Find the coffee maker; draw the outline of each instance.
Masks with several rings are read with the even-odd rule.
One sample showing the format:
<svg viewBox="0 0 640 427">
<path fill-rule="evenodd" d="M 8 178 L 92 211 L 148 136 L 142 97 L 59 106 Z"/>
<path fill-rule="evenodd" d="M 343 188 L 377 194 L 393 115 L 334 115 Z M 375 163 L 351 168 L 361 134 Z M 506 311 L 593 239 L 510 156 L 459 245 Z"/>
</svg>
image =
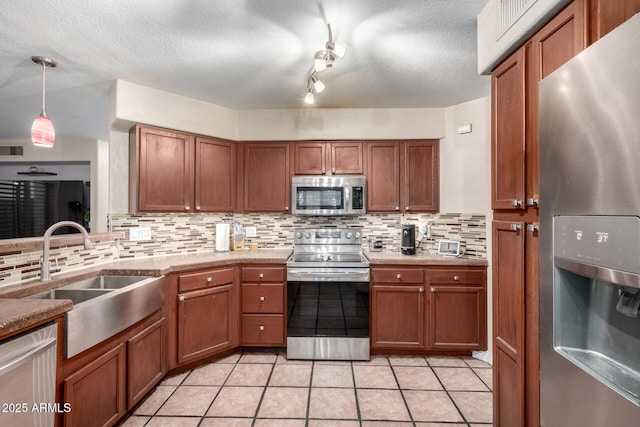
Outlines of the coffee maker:
<svg viewBox="0 0 640 427">
<path fill-rule="evenodd" d="M 402 254 L 407 255 L 412 255 L 416 254 L 416 246 L 415 229 L 415 225 L 411 224 L 401 224 L 401 250 Z"/>
</svg>

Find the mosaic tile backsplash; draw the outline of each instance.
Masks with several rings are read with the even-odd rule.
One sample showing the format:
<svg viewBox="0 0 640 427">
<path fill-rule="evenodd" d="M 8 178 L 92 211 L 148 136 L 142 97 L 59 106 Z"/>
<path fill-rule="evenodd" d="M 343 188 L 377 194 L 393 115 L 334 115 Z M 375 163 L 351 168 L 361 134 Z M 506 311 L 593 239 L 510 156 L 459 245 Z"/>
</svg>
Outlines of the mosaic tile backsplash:
<svg viewBox="0 0 640 427">
<path fill-rule="evenodd" d="M 238 223 L 244 226 L 256 226 L 257 238 L 246 238 L 245 244 L 256 242 L 260 248 L 292 248 L 294 229 L 309 227 L 353 227 L 360 228 L 364 237 L 364 249 L 369 248 L 369 239 L 381 237 L 386 250 L 398 250 L 400 243 L 400 226 L 405 223 L 422 224 L 430 223 L 432 236 L 421 240 L 419 250 L 433 253 L 437 252 L 437 242 L 441 239 L 460 240 L 467 256 L 486 258 L 486 218 L 484 214 L 441 213 L 437 214 L 369 214 L 356 217 L 304 217 L 287 214 L 114 214 L 109 217 L 109 231 L 125 231 L 125 239 L 97 243 L 93 250 L 85 250 L 81 245 L 51 249 L 51 259 L 57 259 L 62 271 L 67 272 L 120 259 L 160 256 L 176 254 L 213 252 L 215 243 L 215 227 L 217 223 Z M 42 253 L 38 248 L 0 256 L 0 287 L 32 280 L 38 278 Z M 151 231 L 151 241 L 129 242 L 129 229 L 135 227 L 149 227 Z"/>
</svg>

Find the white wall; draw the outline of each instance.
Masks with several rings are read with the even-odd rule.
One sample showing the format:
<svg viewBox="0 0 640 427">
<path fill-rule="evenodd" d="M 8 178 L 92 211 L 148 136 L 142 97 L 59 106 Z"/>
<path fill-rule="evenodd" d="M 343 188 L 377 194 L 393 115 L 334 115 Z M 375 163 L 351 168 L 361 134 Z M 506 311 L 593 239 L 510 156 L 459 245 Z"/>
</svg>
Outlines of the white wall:
<svg viewBox="0 0 640 427">
<path fill-rule="evenodd" d="M 58 139 L 53 148 L 43 148 L 33 146 L 30 140 L 0 140 L 0 145 L 7 146 L 23 146 L 23 156 L 0 156 L 0 162 L 38 162 L 89 161 L 91 173 L 91 188 L 90 192 L 91 202 L 91 216 L 90 227 L 93 232 L 102 232 L 107 231 L 107 214 L 109 210 L 109 144 L 104 141 L 86 139 L 70 140 L 64 140 Z"/>
</svg>

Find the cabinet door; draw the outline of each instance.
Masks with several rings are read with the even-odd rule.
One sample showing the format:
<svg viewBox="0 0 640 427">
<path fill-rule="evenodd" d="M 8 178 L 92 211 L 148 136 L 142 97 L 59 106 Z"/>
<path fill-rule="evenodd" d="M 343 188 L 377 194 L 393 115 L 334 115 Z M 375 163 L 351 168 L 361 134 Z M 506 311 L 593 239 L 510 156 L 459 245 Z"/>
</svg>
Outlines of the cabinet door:
<svg viewBox="0 0 640 427">
<path fill-rule="evenodd" d="M 290 186 L 289 143 L 271 143 L 267 144 L 249 143 L 245 145 L 244 207 L 246 212 L 289 212 Z"/>
<path fill-rule="evenodd" d="M 162 318 L 134 336 L 127 341 L 128 381 L 128 394 L 127 407 L 130 409 L 136 404 L 159 382 L 167 371 L 166 336 L 165 318 Z"/>
<path fill-rule="evenodd" d="M 524 262 L 525 239 L 524 222 L 494 221 L 492 226 L 493 238 L 493 311 L 494 345 L 494 363 L 493 367 L 494 387 L 494 426 L 503 427 L 524 425 L 525 373 L 525 303 L 524 299 L 525 273 Z"/>
<path fill-rule="evenodd" d="M 523 209 L 525 194 L 525 48 L 521 47 L 496 68 L 492 73 L 492 209 Z"/>
<path fill-rule="evenodd" d="M 368 211 L 373 212 L 396 212 L 400 210 L 400 143 L 392 141 L 388 142 L 370 142 L 366 144 L 367 156 L 367 189 Z"/>
<path fill-rule="evenodd" d="M 401 349 L 425 349 L 425 331 L 424 327 L 425 321 L 425 294 L 423 285 L 390 285 L 372 284 L 371 289 L 371 317 L 372 321 L 371 330 L 371 348 Z"/>
<path fill-rule="evenodd" d="M 335 142 L 330 144 L 330 154 L 331 174 L 363 174 L 363 153 L 362 142 Z"/>
<path fill-rule="evenodd" d="M 201 290 L 184 293 L 179 295 L 178 312 L 178 363 L 184 363 L 231 348 L 234 341 L 233 333 L 234 329 L 234 306 L 233 285 L 229 284 Z"/>
<path fill-rule="evenodd" d="M 142 212 L 193 212 L 194 185 L 194 179 L 194 145 L 193 137 L 187 134 L 149 127 L 139 126 L 137 130 L 137 177 L 137 209 Z"/>
<path fill-rule="evenodd" d="M 591 43 L 596 41 L 624 22 L 640 11 L 640 0 L 590 0 L 591 10 L 591 22 L 590 26 L 591 30 Z"/>
<path fill-rule="evenodd" d="M 327 144 L 320 142 L 306 142 L 302 143 L 294 143 L 294 175 L 322 175 L 326 174 L 326 162 L 327 158 L 326 151 Z"/>
<path fill-rule="evenodd" d="M 126 413 L 126 349 L 124 343 L 122 343 L 63 380 L 64 402 L 71 405 L 72 410 L 64 414 L 64 426 L 72 427 L 111 426 Z"/>
<path fill-rule="evenodd" d="M 428 141 L 420 142 L 416 141 L 414 142 L 404 142 L 403 147 L 404 156 L 401 162 L 403 171 L 402 175 L 403 179 L 401 186 L 402 190 L 402 207 L 404 211 L 423 212 L 437 212 L 439 208 L 439 148 L 438 141 Z"/>
<path fill-rule="evenodd" d="M 211 138 L 202 138 L 198 137 L 195 141 L 196 152 L 195 157 L 195 210 L 205 212 L 233 212 L 235 207 L 236 144 Z"/>
<path fill-rule="evenodd" d="M 539 270 L 539 242 L 538 223 L 527 224 L 527 230 L 525 240 L 525 333 L 526 361 L 525 366 L 526 426 L 540 426 L 540 293 Z"/>
<path fill-rule="evenodd" d="M 431 285 L 429 289 L 429 308 L 430 348 L 435 349 L 458 350 L 486 350 L 486 296 L 485 289 L 482 285 L 472 286 Z"/>
</svg>

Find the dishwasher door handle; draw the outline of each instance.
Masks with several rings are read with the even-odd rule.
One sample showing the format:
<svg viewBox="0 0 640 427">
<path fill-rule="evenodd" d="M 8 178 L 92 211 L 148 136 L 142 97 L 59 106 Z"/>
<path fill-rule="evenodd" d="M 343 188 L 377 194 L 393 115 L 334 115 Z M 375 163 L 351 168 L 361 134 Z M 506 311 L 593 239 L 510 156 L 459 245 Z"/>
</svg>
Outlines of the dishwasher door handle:
<svg viewBox="0 0 640 427">
<path fill-rule="evenodd" d="M 12 370 L 17 368 L 27 362 L 35 356 L 39 354 L 47 351 L 50 347 L 55 345 L 57 340 L 56 338 L 52 338 L 36 346 L 38 347 L 33 348 L 2 366 L 0 366 L 0 376 Z"/>
</svg>

